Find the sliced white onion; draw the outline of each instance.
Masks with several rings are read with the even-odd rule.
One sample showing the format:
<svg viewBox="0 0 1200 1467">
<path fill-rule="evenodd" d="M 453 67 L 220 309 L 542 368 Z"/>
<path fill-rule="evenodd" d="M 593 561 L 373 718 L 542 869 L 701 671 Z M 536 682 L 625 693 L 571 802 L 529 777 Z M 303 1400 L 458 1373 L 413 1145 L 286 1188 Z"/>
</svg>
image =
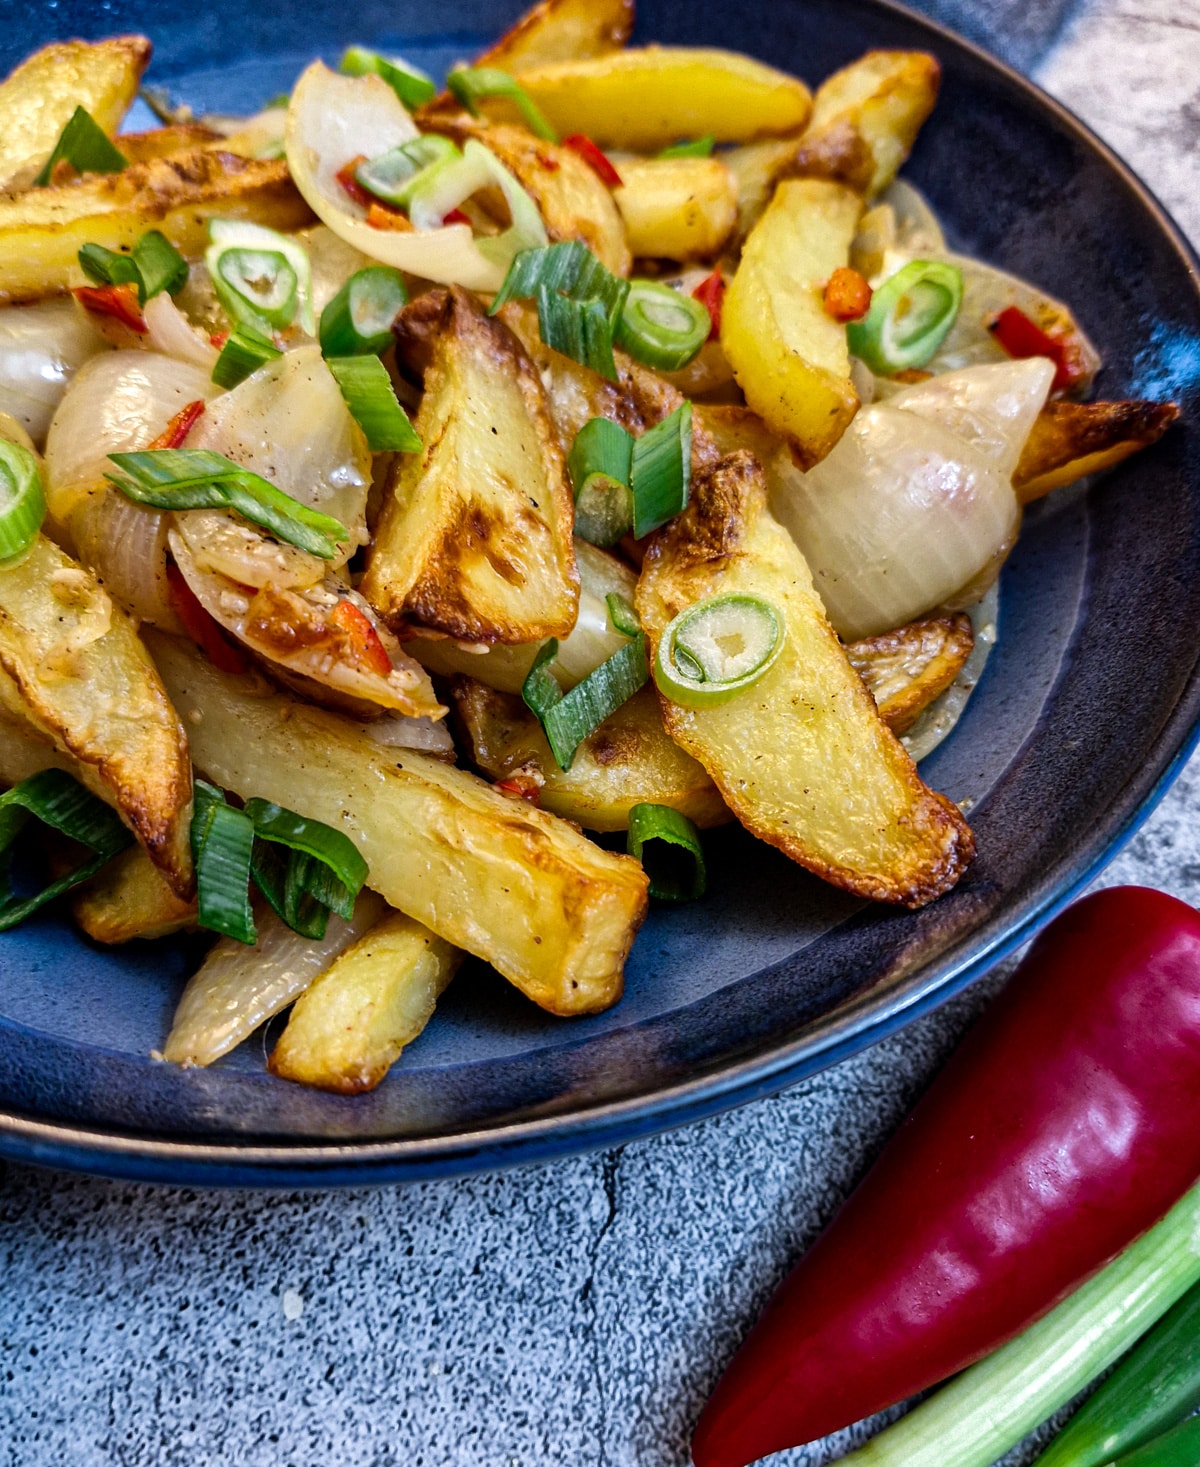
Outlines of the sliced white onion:
<svg viewBox="0 0 1200 1467">
<path fill-rule="evenodd" d="M 162 291 L 148 300 L 142 312 L 147 328 L 145 340 L 149 349 L 191 364 L 207 372 L 210 376 L 220 354 L 205 334 L 196 330 L 166 291 Z"/>
<path fill-rule="evenodd" d="M 106 341 L 71 298 L 55 298 L 31 304 L 0 308 L 0 407 L 17 419 L 39 446 L 44 440 L 52 418 L 74 374 L 93 356 L 108 349 Z"/>
<path fill-rule="evenodd" d="M 318 584 L 325 578 L 329 568 L 328 562 L 288 544 L 277 541 L 230 511 L 213 509 L 183 512 L 173 517 L 177 530 L 199 570 L 215 574 L 242 585 L 258 588 L 269 584 L 286 589 L 304 588 Z"/>
<path fill-rule="evenodd" d="M 433 720 L 427 717 L 417 718 L 398 715 L 363 725 L 363 732 L 374 741 L 384 747 L 418 750 L 438 757 L 454 758 L 454 743 L 445 722 Z"/>
<path fill-rule="evenodd" d="M 470 226 L 458 224 L 428 231 L 375 229 L 366 223 L 366 212 L 339 184 L 335 174 L 357 156 L 374 157 L 419 135 L 414 122 L 389 86 L 378 76 L 345 77 L 333 72 L 321 62 L 313 62 L 301 76 L 292 93 L 288 111 L 286 145 L 290 174 L 306 201 L 324 223 L 350 245 L 372 258 L 436 283 L 459 284 L 473 290 L 495 292 L 503 281 L 506 267 L 486 257 L 477 246 Z"/>
<path fill-rule="evenodd" d="M 896 179 L 881 196 L 879 203 L 891 209 L 895 223 L 895 245 L 915 257 L 928 257 L 929 253 L 939 254 L 945 251 L 946 244 L 941 225 L 928 202 L 913 185 L 902 179 Z"/>
<path fill-rule="evenodd" d="M 949 735 L 961 717 L 981 677 L 987 661 L 998 639 L 999 603 L 998 587 L 994 582 L 982 599 L 967 608 L 973 627 L 974 641 L 971 653 L 951 685 L 921 713 L 909 730 L 901 736 L 901 741 L 915 762 L 923 760 Z"/>
<path fill-rule="evenodd" d="M 376 262 L 349 244 L 327 226 L 322 224 L 299 232 L 296 238 L 308 253 L 312 270 L 313 303 L 318 320 L 322 311 L 348 280 L 358 271 Z"/>
<path fill-rule="evenodd" d="M 135 503 L 116 490 L 109 490 L 82 498 L 71 520 L 71 534 L 80 559 L 102 578 L 106 588 L 120 605 L 140 621 L 146 621 L 170 631 L 178 630 L 178 621 L 171 604 L 167 574 L 169 513 Z"/>
</svg>

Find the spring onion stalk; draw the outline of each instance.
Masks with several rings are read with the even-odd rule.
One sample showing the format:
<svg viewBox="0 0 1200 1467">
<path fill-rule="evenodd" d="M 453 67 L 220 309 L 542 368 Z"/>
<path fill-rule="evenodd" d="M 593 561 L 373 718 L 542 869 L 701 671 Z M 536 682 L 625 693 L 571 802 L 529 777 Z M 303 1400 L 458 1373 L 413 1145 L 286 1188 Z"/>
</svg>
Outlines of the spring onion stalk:
<svg viewBox="0 0 1200 1467">
<path fill-rule="evenodd" d="M 57 163 L 65 160 L 80 173 L 111 173 L 123 171 L 128 165 L 128 161 L 107 136 L 83 106 L 78 106 L 65 126 L 46 164 L 34 180 L 35 186 L 44 186 L 51 183 Z"/>
<path fill-rule="evenodd" d="M 463 154 L 453 142 L 436 134 L 427 134 L 403 143 L 357 166 L 353 176 L 361 186 L 376 197 L 399 208 L 408 209 L 418 186 L 429 181 L 432 170 L 462 159 Z"/>
<path fill-rule="evenodd" d="M 649 894 L 656 899 L 676 902 L 694 900 L 703 895 L 706 887 L 706 870 L 699 834 L 692 821 L 671 807 L 641 802 L 630 809 L 627 843 L 628 853 L 640 860 L 650 879 Z"/>
<path fill-rule="evenodd" d="M 272 329 L 286 327 L 297 319 L 309 335 L 317 334 L 312 299 L 312 272 L 308 253 L 295 240 L 266 227 L 241 220 L 212 219 L 209 226 L 211 243 L 205 255 L 205 262 L 222 305 L 234 320 L 269 336 Z"/>
<path fill-rule="evenodd" d="M 647 682 L 649 676 L 644 635 L 639 633 L 564 695 L 550 667 L 558 653 L 558 640 L 551 638 L 540 650 L 522 687 L 522 698 L 538 719 L 557 764 L 564 771 L 569 769 L 578 746 Z"/>
<path fill-rule="evenodd" d="M 89 242 L 83 245 L 78 252 L 78 262 L 89 279 L 98 286 L 129 284 L 137 286 L 140 292 L 142 286 L 141 275 L 131 255 L 113 251 L 101 245 Z"/>
<path fill-rule="evenodd" d="M 633 445 L 631 486 L 633 494 L 634 514 L 633 533 L 639 540 L 681 512 L 687 506 L 690 484 L 692 425 L 692 404 L 685 402 L 661 422 L 640 436 Z"/>
<path fill-rule="evenodd" d="M 543 140 L 557 142 L 557 134 L 528 94 L 512 76 L 501 70 L 489 68 L 459 68 L 450 72 L 445 80 L 447 88 L 463 107 L 474 116 L 479 116 L 478 103 L 489 98 L 503 98 L 512 102 L 520 113 L 530 131 Z"/>
<path fill-rule="evenodd" d="M 278 358 L 283 354 L 270 342 L 248 327 L 237 327 L 229 336 L 222 347 L 210 379 L 219 386 L 228 389 L 235 387 L 267 362 Z"/>
<path fill-rule="evenodd" d="M 23 446 L 7 439 L 0 438 L 0 564 L 23 554 L 36 538 L 47 513 L 41 476 L 36 456 Z"/>
<path fill-rule="evenodd" d="M 183 256 L 159 230 L 150 230 L 143 234 L 133 246 L 132 260 L 139 274 L 139 294 L 142 304 L 162 291 L 174 297 L 186 285 L 189 275 L 189 267 Z"/>
<path fill-rule="evenodd" d="M 1184 1422 L 1168 1433 L 1147 1443 L 1138 1449 L 1118 1460 L 1113 1467 L 1194 1467 L 1200 1459 L 1200 1416 Z"/>
<path fill-rule="evenodd" d="M 605 600 L 608 613 L 608 618 L 614 629 L 623 635 L 632 638 L 638 636 L 642 630 L 640 620 L 633 605 L 625 596 L 618 592 L 607 593 Z"/>
<path fill-rule="evenodd" d="M 592 418 L 578 431 L 566 462 L 575 498 L 575 534 L 593 544 L 605 548 L 615 545 L 632 528 L 633 508 L 630 486 L 634 438 L 620 425 L 604 418 Z"/>
<path fill-rule="evenodd" d="M 988 1467 L 1125 1353 L 1200 1277 L 1200 1186 L 1195 1187 L 1158 1223 L 1104 1269 L 1023 1334 L 954 1379 L 911 1412 L 843 1460 L 854 1467 Z"/>
<path fill-rule="evenodd" d="M 654 673 L 658 688 L 670 701 L 689 707 L 705 707 L 721 703 L 760 680 L 778 657 L 785 640 L 785 627 L 775 607 L 765 599 L 745 593 L 713 596 L 686 608 L 670 622 L 659 640 Z"/>
<path fill-rule="evenodd" d="M 372 452 L 413 452 L 422 448 L 421 440 L 397 398 L 386 368 L 377 356 L 360 355 L 327 359 L 327 364 L 351 413 L 362 429 Z"/>
<path fill-rule="evenodd" d="M 629 283 L 609 272 L 591 250 L 579 241 L 563 241 L 541 248 L 524 251 L 515 257 L 489 311 L 494 316 L 509 299 L 535 298 L 540 287 L 578 300 L 599 299 L 614 324 L 629 288 Z"/>
<path fill-rule="evenodd" d="M 1036 1462 L 1036 1467 L 1101 1467 L 1167 1431 L 1200 1406 L 1200 1285 L 1195 1286 L 1171 1309 L 1087 1401 Z"/>
<path fill-rule="evenodd" d="M 202 780 L 196 780 L 194 786 L 194 813 L 190 833 L 197 884 L 198 921 L 201 926 L 246 944 L 253 944 L 258 938 L 248 895 L 254 839 L 254 823 L 247 814 L 228 805 L 222 791 Z"/>
<path fill-rule="evenodd" d="M 348 837 L 321 822 L 310 819 L 260 798 L 248 800 L 244 811 L 253 823 L 255 838 L 250 870 L 256 884 L 278 916 L 294 931 L 318 941 L 324 937 L 331 910 L 347 921 L 353 916 L 355 900 L 368 874 L 367 864 Z"/>
<path fill-rule="evenodd" d="M 712 322 L 706 307 L 700 301 L 655 281 L 638 279 L 632 281 L 616 324 L 616 341 L 635 358 L 657 370 L 674 371 L 686 366 L 696 355 L 710 334 Z"/>
<path fill-rule="evenodd" d="M 902 370 L 921 367 L 931 360 L 952 328 L 962 305 L 963 275 L 958 266 L 938 261 L 915 260 L 896 272 L 875 289 L 866 317 L 847 326 L 847 340 L 850 351 L 878 375 L 889 376 Z"/>
<path fill-rule="evenodd" d="M 353 45 L 344 52 L 338 68 L 344 75 L 357 76 L 372 74 L 380 76 L 393 90 L 405 108 L 412 110 L 433 99 L 437 90 L 431 78 L 422 71 L 400 58 L 388 57 L 362 46 Z"/>
<path fill-rule="evenodd" d="M 715 135 L 707 134 L 693 140 L 685 141 L 675 144 L 661 150 L 657 156 L 662 159 L 694 157 L 708 157 L 712 155 L 715 144 Z"/>
<path fill-rule="evenodd" d="M 392 325 L 408 298 L 403 278 L 398 270 L 385 266 L 374 266 L 357 271 L 325 307 L 320 318 L 319 337 L 322 353 L 328 358 L 362 355 L 380 355 L 392 342 Z"/>
<path fill-rule="evenodd" d="M 408 206 L 410 222 L 417 231 L 442 228 L 446 217 L 480 190 L 494 187 L 500 190 L 511 217 L 510 227 L 496 236 L 477 236 L 474 243 L 481 255 L 495 264 L 507 267 L 521 252 L 546 246 L 548 237 L 538 208 L 512 172 L 485 146 L 476 139 L 468 139 L 459 158 L 448 158 L 423 170 L 414 182 Z"/>
<path fill-rule="evenodd" d="M 0 932 L 11 928 L 48 903 L 97 873 L 111 858 L 132 844 L 133 838 L 114 811 L 62 770 L 44 769 L 0 795 L 0 857 L 5 865 L 0 880 Z M 12 891 L 11 878 L 15 842 L 32 818 L 82 846 L 92 854 L 71 871 L 43 886 L 39 892 L 23 897 Z"/>
<path fill-rule="evenodd" d="M 197 449 L 166 449 L 112 454 L 110 460 L 119 472 L 106 472 L 105 477 L 129 499 L 161 509 L 229 508 L 289 544 L 324 559 L 334 559 L 349 534 L 343 524 L 329 516 L 306 507 L 263 478 L 215 452 Z"/>
<path fill-rule="evenodd" d="M 561 295 L 542 286 L 537 293 L 539 333 L 543 342 L 552 349 L 580 363 L 610 381 L 618 381 L 618 376 L 612 350 L 612 326 L 602 303 L 597 299 L 577 300 Z"/>
</svg>

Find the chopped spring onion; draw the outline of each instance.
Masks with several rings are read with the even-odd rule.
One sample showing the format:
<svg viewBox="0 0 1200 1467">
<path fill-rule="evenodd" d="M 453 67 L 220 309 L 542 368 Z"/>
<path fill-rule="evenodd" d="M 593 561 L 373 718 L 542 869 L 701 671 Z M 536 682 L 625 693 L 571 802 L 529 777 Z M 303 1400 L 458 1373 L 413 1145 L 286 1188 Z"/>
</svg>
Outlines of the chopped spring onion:
<svg viewBox="0 0 1200 1467">
<path fill-rule="evenodd" d="M 112 454 L 110 460 L 120 472 L 104 474 L 111 483 L 133 501 L 175 511 L 202 508 L 230 508 L 283 541 L 322 559 L 333 559 L 349 535 L 344 525 L 335 519 L 303 505 L 265 479 L 213 451 L 196 449 L 164 449 Z"/>
<path fill-rule="evenodd" d="M 247 944 L 253 944 L 258 938 L 249 898 L 249 885 L 254 837 L 253 822 L 247 814 L 228 805 L 222 791 L 198 778 L 194 783 L 194 811 L 190 834 L 197 884 L 198 921 L 201 926 Z"/>
<path fill-rule="evenodd" d="M 183 256 L 160 230 L 150 230 L 143 234 L 132 248 L 132 259 L 140 275 L 140 298 L 143 303 L 161 292 L 174 296 L 186 285 L 189 275 L 189 267 Z"/>
<path fill-rule="evenodd" d="M 320 317 L 319 337 L 322 353 L 328 358 L 381 354 L 392 342 L 391 326 L 409 298 L 403 278 L 398 270 L 382 265 L 365 268 L 354 274 L 326 306 Z"/>
<path fill-rule="evenodd" d="M 631 484 L 634 508 L 633 535 L 639 540 L 680 513 L 687 506 L 690 483 L 692 428 L 692 404 L 686 401 L 665 419 L 636 440 L 633 447 Z"/>
<path fill-rule="evenodd" d="M 988 1467 L 1128 1350 L 1200 1277 L 1200 1184 L 1187 1193 L 1165 1217 L 1102 1270 L 1022 1334 L 952 1380 L 843 1461 L 850 1467 Z"/>
<path fill-rule="evenodd" d="M 123 171 L 128 165 L 128 161 L 107 136 L 83 106 L 78 106 L 61 133 L 47 162 L 34 181 L 36 187 L 50 184 L 57 164 L 65 160 L 80 173 L 111 173 Z"/>
<path fill-rule="evenodd" d="M 427 134 L 398 145 L 387 152 L 356 166 L 354 176 L 358 183 L 376 197 L 399 208 L 407 209 L 419 185 L 430 182 L 431 171 L 462 159 L 463 154 L 452 141 L 434 134 Z"/>
<path fill-rule="evenodd" d="M 360 45 L 348 47 L 342 56 L 339 69 L 343 74 L 354 76 L 373 74 L 380 76 L 393 90 L 405 108 L 412 110 L 433 99 L 438 90 L 430 77 L 400 58 L 388 57 Z"/>
<path fill-rule="evenodd" d="M 619 380 L 612 352 L 612 326 L 602 303 L 597 299 L 576 300 L 540 286 L 537 293 L 539 333 L 543 342 L 552 349 L 580 363 L 610 381 Z"/>
<path fill-rule="evenodd" d="M 351 413 L 365 434 L 368 446 L 373 453 L 386 451 L 413 452 L 422 448 L 421 440 L 397 398 L 386 368 L 377 356 L 360 355 L 328 358 L 326 363 L 334 377 Z"/>
<path fill-rule="evenodd" d="M 649 894 L 656 899 L 671 901 L 689 901 L 703 896 L 706 885 L 706 869 L 698 831 L 692 821 L 671 807 L 650 803 L 641 803 L 632 807 L 629 813 L 627 848 L 629 854 L 640 860 L 650 879 Z"/>
<path fill-rule="evenodd" d="M 474 116 L 478 116 L 478 103 L 488 98 L 504 98 L 511 101 L 520 113 L 531 132 L 549 142 L 557 142 L 557 134 L 529 95 L 512 76 L 503 71 L 490 68 L 459 68 L 450 72 L 445 80 L 447 88 L 463 107 Z"/>
<path fill-rule="evenodd" d="M 0 564 L 23 554 L 35 540 L 45 517 L 46 508 L 40 471 L 35 455 L 23 446 L 9 440 L 0 438 Z"/>
<path fill-rule="evenodd" d="M 476 139 L 468 139 L 459 158 L 449 158 L 422 171 L 415 183 L 409 203 L 409 219 L 416 230 L 440 229 L 449 215 L 481 189 L 496 187 L 501 191 L 511 217 L 511 226 L 497 236 L 478 236 L 475 247 L 491 262 L 508 266 L 515 257 L 526 250 L 544 247 L 547 242 L 546 230 L 536 205 L 511 171 L 486 147 Z"/>
<path fill-rule="evenodd" d="M 1194 1467 L 1200 1459 L 1200 1417 L 1193 1417 L 1166 1433 L 1121 1458 L 1115 1463 L 1115 1467 Z"/>
<path fill-rule="evenodd" d="M 111 858 L 133 843 L 133 837 L 114 811 L 62 770 L 49 769 L 39 772 L 0 795 L 0 856 L 5 864 L 0 880 L 0 931 L 10 929 L 55 898 L 96 874 Z M 13 891 L 11 881 L 15 841 L 32 817 L 90 851 L 92 855 L 66 874 L 49 883 L 33 895 L 22 897 Z"/>
<path fill-rule="evenodd" d="M 78 261 L 85 274 L 97 285 L 108 286 L 132 284 L 138 287 L 140 293 L 142 284 L 140 272 L 131 255 L 113 251 L 101 245 L 89 242 L 83 245 L 78 252 Z"/>
<path fill-rule="evenodd" d="M 678 371 L 694 358 L 710 334 L 712 319 L 702 302 L 658 282 L 639 279 L 632 281 L 616 324 L 616 341 L 638 360 L 658 370 Z"/>
<path fill-rule="evenodd" d="M 599 299 L 614 324 L 629 288 L 628 282 L 610 273 L 589 248 L 579 241 L 571 240 L 525 251 L 515 257 L 489 311 L 494 316 L 508 300 L 536 297 L 540 286 L 578 300 Z"/>
<path fill-rule="evenodd" d="M 655 681 L 660 691 L 673 702 L 695 709 L 720 703 L 760 680 L 775 661 L 785 642 L 785 627 L 775 607 L 764 599 L 744 593 L 713 596 L 686 608 L 668 624 L 659 642 L 655 665 Z"/>
<path fill-rule="evenodd" d="M 618 592 L 610 592 L 605 597 L 609 620 L 616 631 L 627 637 L 636 637 L 642 630 L 640 620 L 634 607 L 625 596 Z"/>
<path fill-rule="evenodd" d="M 263 799 L 250 799 L 244 811 L 252 821 L 256 837 L 251 867 L 254 880 L 271 906 L 288 926 L 305 936 L 318 940 L 324 937 L 330 910 L 349 921 L 353 915 L 355 900 L 368 874 L 367 863 L 347 836 L 320 821 L 312 820 Z"/>
<path fill-rule="evenodd" d="M 865 318 L 847 325 L 848 349 L 878 375 L 889 376 L 906 369 L 921 367 L 932 358 L 954 324 L 963 298 L 963 272 L 956 266 L 944 262 L 916 260 L 903 267 L 875 289 Z"/>
<path fill-rule="evenodd" d="M 633 521 L 633 503 L 631 487 L 633 438 L 621 425 L 604 418 L 592 418 L 580 429 L 566 461 L 575 499 L 575 534 L 592 544 L 605 548 L 612 546 L 631 530 Z"/>
<path fill-rule="evenodd" d="M 209 226 L 211 243 L 204 258 L 220 302 L 233 319 L 268 336 L 274 327 L 286 327 L 298 318 L 303 329 L 311 335 L 317 334 L 313 309 L 311 264 L 306 250 L 294 240 L 269 228 L 242 220 L 212 219 Z"/>
<path fill-rule="evenodd" d="M 560 769 L 568 770 L 578 746 L 647 682 L 649 676 L 644 635 L 640 633 L 564 695 L 550 667 L 558 652 L 558 640 L 552 638 L 539 651 L 522 688 L 522 698 L 537 717 Z"/>
<path fill-rule="evenodd" d="M 283 354 L 275 346 L 249 327 L 239 326 L 232 331 L 223 345 L 210 378 L 216 385 L 228 389 L 234 387 L 267 362 L 275 359 Z"/>
<path fill-rule="evenodd" d="M 707 134 L 692 140 L 677 143 L 661 150 L 657 156 L 661 159 L 696 157 L 711 157 L 715 143 L 715 135 Z"/>
</svg>

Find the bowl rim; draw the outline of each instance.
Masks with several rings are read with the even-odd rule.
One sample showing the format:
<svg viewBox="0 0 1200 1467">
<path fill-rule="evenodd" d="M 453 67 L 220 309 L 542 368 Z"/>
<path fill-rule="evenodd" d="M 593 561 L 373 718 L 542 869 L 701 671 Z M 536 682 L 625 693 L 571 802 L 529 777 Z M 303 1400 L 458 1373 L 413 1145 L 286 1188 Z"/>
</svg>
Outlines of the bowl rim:
<svg viewBox="0 0 1200 1467">
<path fill-rule="evenodd" d="M 915 979 L 908 989 L 873 1005 L 866 996 L 850 1003 L 818 1035 L 795 1034 L 743 1058 L 725 1061 L 696 1075 L 658 1088 L 561 1112 L 443 1134 L 339 1143 L 183 1139 L 87 1125 L 0 1109 L 0 1158 L 121 1179 L 205 1186 L 317 1188 L 418 1181 L 547 1160 L 636 1139 L 699 1120 L 778 1091 L 866 1049 L 952 998 L 1034 936 L 1119 853 L 1153 812 L 1200 742 L 1200 653 L 1175 704 L 1152 741 L 1141 770 L 1103 813 L 1082 862 L 1039 891 L 1015 922 L 941 974 Z M 1188 271 L 1200 302 L 1200 258 L 1163 204 L 1120 156 L 1074 113 L 1029 78 L 981 46 L 898 0 L 859 0 L 866 6 L 895 16 L 992 71 L 1097 156 L 1138 201 Z"/>
</svg>

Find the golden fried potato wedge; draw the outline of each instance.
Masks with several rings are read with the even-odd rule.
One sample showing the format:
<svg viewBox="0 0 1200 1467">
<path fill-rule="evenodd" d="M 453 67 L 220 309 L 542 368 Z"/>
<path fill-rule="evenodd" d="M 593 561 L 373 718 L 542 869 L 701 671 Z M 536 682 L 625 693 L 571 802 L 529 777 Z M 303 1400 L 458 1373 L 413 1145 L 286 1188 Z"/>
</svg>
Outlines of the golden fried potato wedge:
<svg viewBox="0 0 1200 1467">
<path fill-rule="evenodd" d="M 710 258 L 718 254 L 732 235 L 737 219 L 737 185 L 731 172 L 719 158 L 640 158 L 621 162 L 619 170 L 623 184 L 613 194 L 623 220 L 630 249 L 635 257 L 657 257 L 681 261 Z"/>
<path fill-rule="evenodd" d="M 155 939 L 194 927 L 197 919 L 196 902 L 181 899 L 140 847 L 132 847 L 113 859 L 91 880 L 72 894 L 71 910 L 76 923 L 92 940 L 108 945 L 119 944 L 135 939 Z"/>
<path fill-rule="evenodd" d="M 108 136 L 114 136 L 134 98 L 153 49 L 147 37 L 130 35 L 93 43 L 75 40 L 50 44 L 26 59 L 0 85 L 0 190 L 13 191 L 28 187 L 43 168 L 76 107 L 83 106 Z"/>
<path fill-rule="evenodd" d="M 834 269 L 847 264 L 862 205 L 858 195 L 843 184 L 804 179 L 784 181 L 746 242 L 742 258 L 724 299 L 720 341 L 747 402 L 769 426 L 790 439 L 807 467 L 821 459 L 835 444 L 857 409 L 858 398 L 851 381 L 845 328 L 824 310 L 823 289 Z"/>
<path fill-rule="evenodd" d="M 654 649 L 671 619 L 686 607 L 711 595 L 739 592 L 767 598 L 785 621 L 786 640 L 774 664 L 756 684 L 721 704 L 693 709 L 661 699 L 665 727 L 674 739 L 705 766 L 731 809 L 745 827 L 824 879 L 864 897 L 918 908 L 953 887 L 973 854 L 972 834 L 955 805 L 923 785 L 910 758 L 879 716 L 873 701 L 831 629 L 799 549 L 768 511 L 765 475 L 752 454 L 740 450 L 697 479 L 688 508 L 654 537 L 646 555 L 635 602 Z"/>
<path fill-rule="evenodd" d="M 21 716 L 18 696 L 9 678 L 3 676 L 0 680 L 0 705 L 5 715 L 0 717 L 0 785 L 11 787 L 49 767 L 63 768 L 74 774 L 78 766 L 75 761 L 57 751 L 46 735 L 39 734 Z"/>
<path fill-rule="evenodd" d="M 308 987 L 294 1005 L 287 1026 L 269 1058 L 269 1070 L 279 1077 L 336 1093 L 359 1094 L 377 1087 L 405 1046 L 419 1035 L 432 1016 L 438 999 L 455 973 L 463 954 L 418 922 L 398 912 L 389 912 Z"/>
<path fill-rule="evenodd" d="M 20 302 L 67 290 L 81 245 L 92 241 L 114 250 L 129 249 L 148 228 L 159 228 L 185 255 L 196 256 L 206 248 L 208 220 L 214 216 L 245 218 L 285 231 L 297 229 L 312 221 L 312 214 L 291 182 L 285 160 L 255 161 L 217 150 L 203 149 L 130 166 L 121 173 L 85 176 L 72 182 L 0 199 L 0 302 Z"/>
<path fill-rule="evenodd" d="M 564 1015 L 604 1010 L 620 997 L 624 961 L 647 906 L 647 881 L 637 861 L 601 850 L 565 822 L 498 793 L 476 776 L 424 755 L 383 746 L 340 716 L 302 703 L 282 692 L 266 698 L 256 680 L 221 674 L 185 643 L 149 633 L 153 652 L 173 700 L 186 719 L 193 709 L 201 716 L 192 731 L 193 760 L 218 784 L 245 797 L 259 795 L 338 828 L 354 841 L 370 865 L 369 885 L 447 941 L 490 962 L 535 1003 Z"/>
<path fill-rule="evenodd" d="M 765 210 L 780 179 L 786 175 L 795 158 L 799 138 L 769 139 L 728 149 L 722 152 L 721 159 L 734 177 L 737 194 L 737 240 L 744 240 Z"/>
<path fill-rule="evenodd" d="M 454 288 L 427 292 L 409 305 L 395 323 L 399 351 L 424 372 L 424 393 L 415 426 L 425 446 L 421 452 L 397 457 L 385 494 L 370 560 L 360 590 L 385 620 L 399 627 L 411 621 L 471 642 L 520 643 L 569 634 L 578 612 L 579 584 L 572 539 L 573 503 L 562 451 L 539 376 L 515 336 L 500 322 L 487 318 L 471 295 Z"/>
<path fill-rule="evenodd" d="M 169 157 L 222 143 L 222 136 L 200 122 L 171 124 L 143 132 L 122 134 L 119 139 L 120 150 L 132 165 Z M 237 152 L 237 148 L 225 147 L 226 151 Z"/>
<path fill-rule="evenodd" d="M 744 55 L 715 49 L 648 46 L 596 58 L 522 67 L 521 84 L 560 134 L 584 133 L 600 146 L 652 153 L 677 140 L 711 134 L 720 142 L 744 142 L 758 137 L 792 133 L 803 129 L 811 113 L 811 94 L 799 80 Z M 485 110 L 508 121 L 513 115 L 501 103 L 485 103 Z"/>
<path fill-rule="evenodd" d="M 193 879 L 189 839 L 192 786 L 187 737 L 131 621 L 115 606 L 96 578 L 41 534 L 23 559 L 0 573 L 0 667 L 8 675 L 3 698 L 10 717 L 16 715 L 90 771 L 178 895 L 190 897 Z"/>
<path fill-rule="evenodd" d="M 1013 476 L 1013 485 L 1022 503 L 1030 503 L 1053 490 L 1109 468 L 1157 441 L 1180 414 L 1177 404 L 1140 400 L 1080 403 L 1063 400 L 1049 401 L 1035 422 Z"/>
<path fill-rule="evenodd" d="M 509 168 L 536 203 L 551 241 L 576 239 L 587 245 L 607 269 L 619 276 L 629 275 L 631 256 L 624 223 L 610 190 L 576 152 L 538 139 L 525 128 L 502 124 L 489 125 L 461 115 L 448 119 L 438 118 L 430 128 L 461 144 L 467 137 L 477 137 Z"/>
<path fill-rule="evenodd" d="M 656 694 L 645 686 L 581 743 L 568 771 L 559 770 L 537 721 L 518 696 L 499 692 L 471 678 L 459 676 L 451 685 L 451 696 L 475 766 L 495 781 L 511 780 L 538 792 L 541 806 L 588 829 L 603 832 L 627 830 L 630 808 L 644 802 L 671 806 L 704 828 L 727 822 L 731 815 L 703 767 L 665 734 Z"/>
<path fill-rule="evenodd" d="M 920 129 L 936 103 L 940 80 L 940 65 L 934 56 L 923 52 L 873 50 L 825 80 L 815 94 L 811 120 L 787 172 L 845 182 L 870 198 L 888 186 L 909 154 Z"/>
<path fill-rule="evenodd" d="M 971 619 L 962 612 L 916 621 L 894 630 L 848 644 L 845 652 L 874 698 L 881 718 L 897 736 L 910 728 L 922 711 L 952 684 L 973 649 L 974 637 Z"/>
<path fill-rule="evenodd" d="M 634 0 L 540 0 L 473 63 L 477 67 L 490 67 L 516 74 L 532 66 L 599 57 L 620 49 L 627 44 L 634 25 Z"/>
</svg>

